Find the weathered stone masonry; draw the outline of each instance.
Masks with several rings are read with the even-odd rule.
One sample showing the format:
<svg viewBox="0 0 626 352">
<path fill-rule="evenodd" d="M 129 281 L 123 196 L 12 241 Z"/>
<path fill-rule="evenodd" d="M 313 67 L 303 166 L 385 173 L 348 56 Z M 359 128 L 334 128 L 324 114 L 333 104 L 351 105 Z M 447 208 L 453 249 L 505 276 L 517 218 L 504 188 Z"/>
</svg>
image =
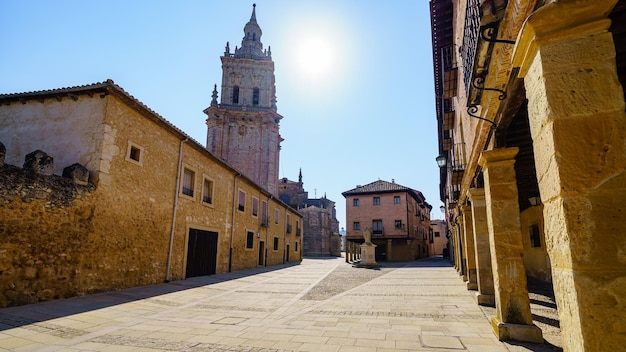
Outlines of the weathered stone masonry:
<svg viewBox="0 0 626 352">
<path fill-rule="evenodd" d="M 84 265 L 90 254 L 99 252 L 102 248 L 97 243 L 86 241 L 87 234 L 92 232 L 94 206 L 92 192 L 95 188 L 92 184 L 80 185 L 68 178 L 52 175 L 39 175 L 15 166 L 5 164 L 0 169 L 0 232 L 4 238 L 0 250 L 0 306 L 25 304 L 50 299 L 67 297 L 89 292 L 91 288 L 98 287 L 98 278 L 92 271 L 94 267 Z"/>
</svg>

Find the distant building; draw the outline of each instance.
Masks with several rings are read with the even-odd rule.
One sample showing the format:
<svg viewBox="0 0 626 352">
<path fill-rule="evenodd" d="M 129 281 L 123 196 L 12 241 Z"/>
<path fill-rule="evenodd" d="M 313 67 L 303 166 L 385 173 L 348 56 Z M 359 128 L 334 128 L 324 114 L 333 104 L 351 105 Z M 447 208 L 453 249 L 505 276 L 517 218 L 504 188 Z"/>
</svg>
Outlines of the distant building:
<svg viewBox="0 0 626 352">
<path fill-rule="evenodd" d="M 430 251 L 431 255 L 444 255 L 444 250 L 447 246 L 448 241 L 447 236 L 447 225 L 445 220 L 435 219 L 436 220 L 431 220 L 432 236 L 430 240 Z"/>
<path fill-rule="evenodd" d="M 422 193 L 418 191 L 398 184 L 394 181 L 390 182 L 379 180 L 342 193 L 346 200 L 346 221 L 347 225 L 346 240 L 359 243 L 364 241 L 363 232 L 367 229 L 371 231 L 372 242 L 376 245 L 376 260 L 405 261 L 431 256 L 429 242 L 431 205 L 426 202 Z"/>
<path fill-rule="evenodd" d="M 339 223 L 336 216 L 335 202 L 330 200 L 325 196 L 321 198 L 308 198 L 308 193 L 304 189 L 302 179 L 302 173 L 300 169 L 298 182 L 291 181 L 286 178 L 281 179 L 279 185 L 279 199 L 297 210 L 303 215 L 303 255 L 308 256 L 341 256 L 341 251 L 342 245 L 338 227 Z"/>
</svg>

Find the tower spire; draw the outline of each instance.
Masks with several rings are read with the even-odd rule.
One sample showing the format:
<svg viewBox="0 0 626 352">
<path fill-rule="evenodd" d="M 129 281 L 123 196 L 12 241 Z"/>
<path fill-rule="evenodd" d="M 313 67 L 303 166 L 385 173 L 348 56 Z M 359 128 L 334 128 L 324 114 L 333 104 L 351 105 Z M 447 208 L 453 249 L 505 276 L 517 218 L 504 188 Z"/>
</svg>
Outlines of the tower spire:
<svg viewBox="0 0 626 352">
<path fill-rule="evenodd" d="M 250 22 L 254 22 L 255 23 L 257 22 L 256 17 L 255 8 L 256 10 L 256 5 L 257 4 L 253 3 L 253 10 L 251 15 Z"/>
<path fill-rule="evenodd" d="M 256 4 L 253 4 L 253 10 L 250 19 L 246 24 L 244 28 L 244 36 L 242 40 L 241 47 L 235 50 L 235 58 L 241 58 L 263 60 L 271 60 L 271 55 L 263 51 L 263 46 L 261 42 L 262 31 L 257 22 L 256 15 Z"/>
</svg>

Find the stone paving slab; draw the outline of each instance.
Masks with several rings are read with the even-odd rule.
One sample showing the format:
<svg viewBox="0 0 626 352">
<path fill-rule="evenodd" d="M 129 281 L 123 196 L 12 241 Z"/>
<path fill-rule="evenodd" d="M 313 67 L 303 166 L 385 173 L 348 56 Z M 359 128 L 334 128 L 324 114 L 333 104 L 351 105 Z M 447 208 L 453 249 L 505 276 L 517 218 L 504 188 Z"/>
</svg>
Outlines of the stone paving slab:
<svg viewBox="0 0 626 352">
<path fill-rule="evenodd" d="M 286 265 L 211 276 L 12 308 L 0 309 L 0 351 L 238 351 L 261 352 L 322 351 L 342 352 L 347 351 L 463 351 L 502 352 L 510 350 L 510 346 L 497 340 L 493 334 L 487 318 L 450 264 L 441 258 L 407 263 L 386 263 L 379 269 L 354 268 L 341 258 L 306 258 L 300 265 Z"/>
</svg>

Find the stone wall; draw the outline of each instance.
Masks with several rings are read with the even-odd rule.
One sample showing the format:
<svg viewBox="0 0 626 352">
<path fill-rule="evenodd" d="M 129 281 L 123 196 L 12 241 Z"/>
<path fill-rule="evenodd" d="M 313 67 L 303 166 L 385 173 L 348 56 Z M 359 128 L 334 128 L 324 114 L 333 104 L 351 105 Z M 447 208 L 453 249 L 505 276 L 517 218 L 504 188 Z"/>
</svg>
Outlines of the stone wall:
<svg viewBox="0 0 626 352">
<path fill-rule="evenodd" d="M 93 185 L 79 185 L 67 178 L 51 175 L 36 175 L 14 166 L 5 164 L 0 169 L 0 227 L 4 239 L 0 244 L 0 307 L 32 303 L 52 299 L 68 297 L 88 292 L 85 288 L 90 286 L 89 269 L 86 265 L 91 255 L 99 252 L 99 244 L 86 240 L 94 225 L 93 220 L 94 210 Z"/>
<path fill-rule="evenodd" d="M 301 237 L 297 229 L 301 223 L 301 216 L 250 180 L 210 154 L 207 150 L 114 86 L 107 86 L 108 94 L 83 95 L 77 87 L 75 99 L 51 95 L 0 105 L 2 135 L 10 136 L 12 131 L 21 131 L 26 124 L 35 137 L 46 134 L 36 126 L 50 127 L 71 125 L 71 120 L 80 119 L 86 106 L 96 106 L 99 119 L 87 118 L 97 126 L 85 126 L 81 131 L 94 131 L 86 140 L 68 135 L 67 140 L 82 140 L 84 145 L 66 144 L 66 138 L 42 138 L 38 143 L 54 151 L 50 156 L 40 151 L 29 154 L 34 163 L 24 165 L 31 173 L 14 166 L 3 165 L 0 190 L 0 307 L 156 283 L 186 278 L 189 231 L 195 229 L 218 233 L 215 273 L 219 273 L 301 260 Z M 36 141 L 23 136 L 9 139 L 6 150 L 0 149 L 0 156 L 10 160 L 24 159 L 27 152 L 24 146 L 32 146 Z M 187 196 L 176 178 L 182 179 L 185 168 L 193 172 L 193 193 Z M 253 199 L 267 204 L 269 223 L 263 224 L 261 213 L 252 213 Z M 235 196 L 241 190 L 246 193 L 245 211 L 237 211 Z M 213 182 L 212 203 L 203 200 L 205 180 Z M 252 248 L 247 248 L 246 235 L 249 231 L 256 234 Z M 273 250 L 273 237 L 279 238 L 279 249 Z M 55 153 L 60 153 L 62 165 L 58 165 Z M 94 165 L 95 169 L 83 167 L 75 163 Z M 52 122 L 38 124 L 42 118 L 49 118 Z M 65 174 L 68 179 L 51 174 Z M 71 161 L 71 167 L 63 169 Z"/>
</svg>

